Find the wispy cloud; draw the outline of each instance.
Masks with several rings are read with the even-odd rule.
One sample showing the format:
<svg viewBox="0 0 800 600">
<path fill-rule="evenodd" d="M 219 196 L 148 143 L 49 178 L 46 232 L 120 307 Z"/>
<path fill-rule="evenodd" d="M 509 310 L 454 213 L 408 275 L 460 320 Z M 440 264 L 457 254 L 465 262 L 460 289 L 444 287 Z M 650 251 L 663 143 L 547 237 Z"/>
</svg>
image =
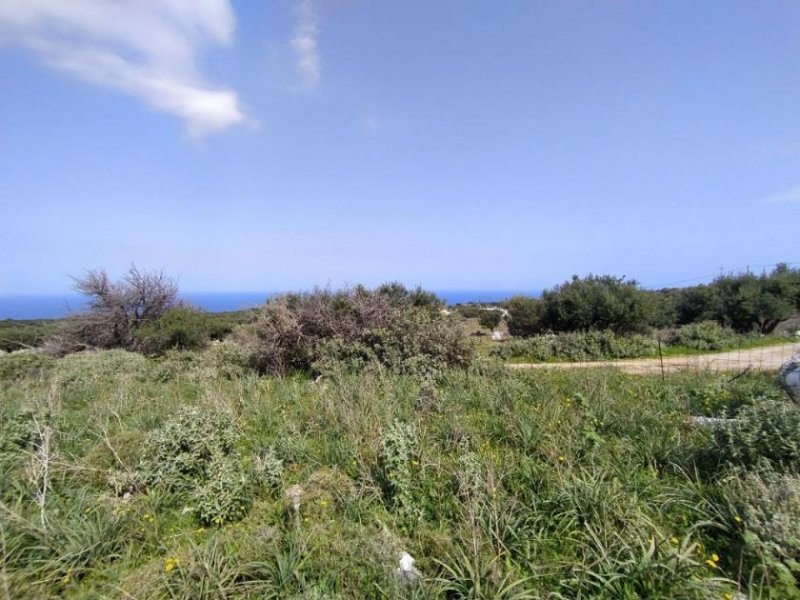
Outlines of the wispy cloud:
<svg viewBox="0 0 800 600">
<path fill-rule="evenodd" d="M 295 8 L 297 19 L 291 43 L 292 49 L 295 55 L 297 74 L 305 86 L 310 88 L 316 86 L 321 76 L 321 69 L 317 38 L 319 33 L 315 11 L 311 0 L 298 0 Z"/>
<path fill-rule="evenodd" d="M 189 133 L 197 136 L 226 129 L 246 121 L 235 90 L 215 87 L 205 81 L 196 64 L 198 53 L 208 45 L 228 45 L 233 39 L 235 24 L 234 14 L 228 0 L 1 0 L 0 5 L 0 39 L 23 45 L 36 52 L 46 66 L 66 72 L 86 82 L 120 91 L 139 98 L 153 108 L 184 119 Z"/>
<path fill-rule="evenodd" d="M 797 186 L 779 193 L 767 196 L 762 198 L 761 201 L 765 203 L 776 204 L 789 204 L 800 203 L 800 186 Z"/>
</svg>

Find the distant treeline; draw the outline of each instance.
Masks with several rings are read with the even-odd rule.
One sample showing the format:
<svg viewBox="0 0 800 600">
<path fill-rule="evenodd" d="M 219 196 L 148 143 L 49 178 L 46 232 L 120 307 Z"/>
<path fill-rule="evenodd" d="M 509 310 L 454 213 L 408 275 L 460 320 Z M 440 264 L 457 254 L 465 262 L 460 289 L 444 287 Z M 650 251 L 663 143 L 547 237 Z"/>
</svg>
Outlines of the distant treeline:
<svg viewBox="0 0 800 600">
<path fill-rule="evenodd" d="M 771 333 L 783 321 L 794 315 L 800 308 L 800 270 L 780 263 L 771 272 L 722 275 L 709 284 L 680 288 L 668 288 L 655 291 L 643 289 L 636 281 L 607 275 L 602 276 L 574 277 L 569 281 L 543 292 L 541 298 L 515 297 L 504 303 L 509 312 L 508 328 L 512 335 L 524 337 L 545 333 L 608 330 L 618 334 L 641 333 L 657 328 L 667 328 L 705 321 L 713 321 L 741 333 L 757 332 L 763 334 Z"/>
<path fill-rule="evenodd" d="M 646 291 L 634 280 L 609 275 L 576 277 L 542 293 L 540 298 L 518 296 L 504 302 L 510 334 L 521 338 L 547 333 L 607 331 L 623 335 L 710 321 L 737 332 L 767 334 L 800 310 L 800 270 L 781 263 L 772 272 L 723 275 L 706 285 Z M 162 273 L 146 273 L 132 267 L 125 279 L 113 283 L 103 271 L 89 272 L 85 278 L 76 280 L 76 288 L 88 298 L 87 312 L 57 321 L 0 321 L 0 350 L 9 351 L 48 344 L 56 354 L 91 348 L 124 348 L 157 355 L 171 348 L 196 349 L 213 340 L 220 340 L 275 308 L 278 302 L 268 302 L 265 309 L 213 314 L 177 301 L 177 284 Z M 303 302 L 288 303 L 286 322 L 300 323 L 296 332 L 290 326 L 282 332 L 280 346 L 286 346 L 289 339 L 313 340 L 318 347 L 325 339 L 356 341 L 368 347 L 370 356 L 379 344 L 369 337 L 385 333 L 388 322 L 404 322 L 409 328 L 414 318 L 426 327 L 434 327 L 425 316 L 400 314 L 407 307 L 424 308 L 423 315 L 439 313 L 445 304 L 432 293 L 418 288 L 410 291 L 398 283 L 388 283 L 370 291 L 360 286 L 345 292 L 318 291 L 301 296 Z M 494 329 L 504 317 L 503 312 L 464 305 L 457 308 L 460 315 L 477 317 L 485 328 Z M 343 335 L 340 324 L 355 319 L 359 334 Z M 307 364 L 307 358 L 288 361 Z M 317 314 L 312 315 L 308 306 L 314 306 Z"/>
</svg>

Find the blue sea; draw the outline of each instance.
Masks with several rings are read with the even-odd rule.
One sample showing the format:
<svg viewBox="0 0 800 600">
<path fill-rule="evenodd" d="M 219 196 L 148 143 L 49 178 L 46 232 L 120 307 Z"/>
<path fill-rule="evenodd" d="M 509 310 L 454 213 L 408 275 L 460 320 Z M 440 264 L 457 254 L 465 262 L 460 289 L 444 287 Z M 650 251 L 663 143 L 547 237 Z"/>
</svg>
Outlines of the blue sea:
<svg viewBox="0 0 800 600">
<path fill-rule="evenodd" d="M 76 312 L 80 312 L 86 308 L 86 302 L 83 296 L 75 294 L 55 294 L 53 295 L 0 295 L 0 319 L 45 319 L 60 318 Z M 276 292 L 235 292 L 213 293 L 182 293 L 181 298 L 192 305 L 213 312 L 232 311 L 259 306 Z M 471 302 L 498 302 L 515 295 L 539 296 L 540 291 L 481 290 L 452 290 L 434 292 L 449 305 Z"/>
</svg>

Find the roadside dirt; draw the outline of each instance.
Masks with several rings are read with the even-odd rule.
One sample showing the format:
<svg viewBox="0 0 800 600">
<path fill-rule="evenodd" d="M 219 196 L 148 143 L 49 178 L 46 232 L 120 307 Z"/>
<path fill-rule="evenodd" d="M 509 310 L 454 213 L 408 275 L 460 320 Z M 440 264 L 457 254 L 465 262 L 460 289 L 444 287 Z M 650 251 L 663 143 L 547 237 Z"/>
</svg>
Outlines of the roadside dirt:
<svg viewBox="0 0 800 600">
<path fill-rule="evenodd" d="M 706 370 L 724 372 L 740 372 L 747 371 L 764 372 L 777 371 L 782 364 L 795 353 L 800 351 L 800 343 L 792 343 L 753 349 L 689 356 L 663 358 L 663 370 L 665 374 L 689 370 Z M 612 367 L 618 368 L 627 374 L 660 374 L 662 370 L 662 362 L 657 358 L 651 359 L 640 359 L 605 361 L 559 363 L 515 364 L 507 365 L 513 369 L 566 369 Z"/>
</svg>

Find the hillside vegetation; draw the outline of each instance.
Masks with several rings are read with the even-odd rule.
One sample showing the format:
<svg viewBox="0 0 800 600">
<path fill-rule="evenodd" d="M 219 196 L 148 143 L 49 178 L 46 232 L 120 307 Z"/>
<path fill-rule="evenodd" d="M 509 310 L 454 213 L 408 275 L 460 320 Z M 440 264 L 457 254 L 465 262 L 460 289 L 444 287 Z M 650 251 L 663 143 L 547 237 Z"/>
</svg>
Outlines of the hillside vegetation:
<svg viewBox="0 0 800 600">
<path fill-rule="evenodd" d="M 800 598 L 800 412 L 770 376 L 744 373 L 729 379 L 706 372 L 660 377 L 627 376 L 610 369 L 562 372 L 512 372 L 499 361 L 477 354 L 457 315 L 448 315 L 434 295 L 396 285 L 283 296 L 216 329 L 205 313 L 176 303 L 170 280 L 133 270 L 127 280 L 112 284 L 102 272 L 91 275 L 93 310 L 63 323 L 40 351 L 26 350 L 0 355 L 0 589 L 4 598 L 532 598 L 732 598 L 741 591 L 751 598 Z M 650 338 L 629 326 L 582 330 L 521 340 L 546 358 L 555 351 L 633 354 L 651 346 Z M 682 345 L 725 344 L 732 333 L 717 323 L 699 323 L 673 332 Z"/>
<path fill-rule="evenodd" d="M 557 373 L 511 373 L 491 363 L 441 371 L 435 379 L 387 371 L 377 363 L 357 373 L 344 369 L 316 382 L 306 377 L 263 377 L 233 360 L 221 344 L 204 352 L 180 351 L 155 360 L 121 350 L 74 354 L 58 359 L 22 353 L 0 357 L 0 519 L 3 557 L 2 584 L 14 597 L 261 598 L 514 598 L 643 597 L 724 598 L 741 588 L 754 597 L 790 597 L 797 592 L 800 504 L 800 413 L 768 377 L 744 376 L 732 382 L 703 373 L 669 378 L 635 378 L 608 371 Z M 414 557 L 423 580 L 409 587 L 396 574 L 401 551 Z M 686 421 L 695 414 L 740 419 L 717 429 L 693 426 Z"/>
</svg>

